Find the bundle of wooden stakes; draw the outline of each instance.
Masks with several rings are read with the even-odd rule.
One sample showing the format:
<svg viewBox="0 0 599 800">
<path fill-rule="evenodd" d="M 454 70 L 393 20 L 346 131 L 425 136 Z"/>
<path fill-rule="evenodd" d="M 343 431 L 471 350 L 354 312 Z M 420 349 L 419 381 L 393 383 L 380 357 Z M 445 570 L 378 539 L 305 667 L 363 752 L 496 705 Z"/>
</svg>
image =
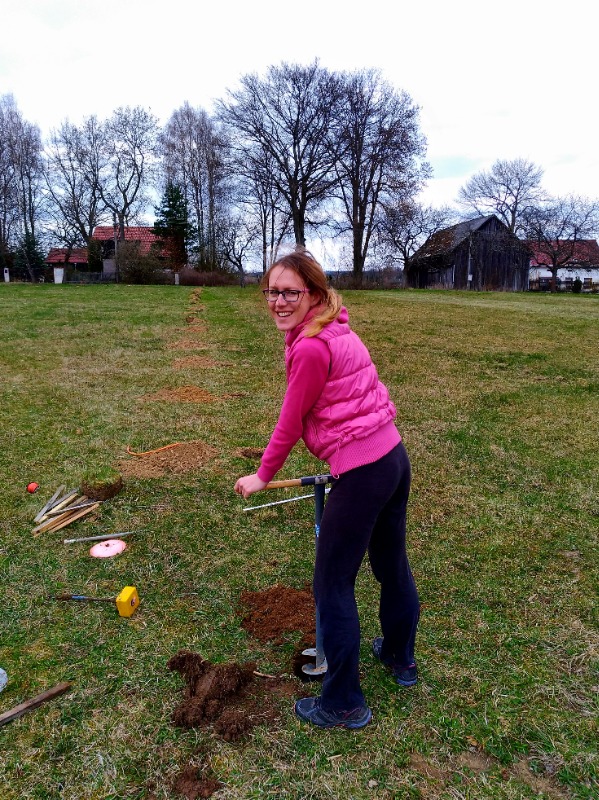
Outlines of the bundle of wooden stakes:
<svg viewBox="0 0 599 800">
<path fill-rule="evenodd" d="M 93 500 L 82 494 L 76 488 L 65 492 L 65 486 L 60 486 L 51 499 L 47 502 L 33 520 L 37 524 L 32 533 L 36 536 L 44 532 L 54 532 L 63 528 L 97 509 L 102 501 Z"/>
</svg>

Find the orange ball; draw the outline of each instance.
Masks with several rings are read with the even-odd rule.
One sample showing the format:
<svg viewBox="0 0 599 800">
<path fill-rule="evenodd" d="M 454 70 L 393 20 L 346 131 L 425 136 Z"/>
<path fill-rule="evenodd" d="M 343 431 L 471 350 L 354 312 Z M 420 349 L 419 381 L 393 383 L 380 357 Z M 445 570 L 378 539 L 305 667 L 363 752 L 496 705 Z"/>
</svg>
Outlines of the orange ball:
<svg viewBox="0 0 599 800">
<path fill-rule="evenodd" d="M 30 482 L 27 487 L 27 491 L 30 493 L 34 493 L 38 490 L 39 486 L 39 484 L 35 482 Z"/>
</svg>

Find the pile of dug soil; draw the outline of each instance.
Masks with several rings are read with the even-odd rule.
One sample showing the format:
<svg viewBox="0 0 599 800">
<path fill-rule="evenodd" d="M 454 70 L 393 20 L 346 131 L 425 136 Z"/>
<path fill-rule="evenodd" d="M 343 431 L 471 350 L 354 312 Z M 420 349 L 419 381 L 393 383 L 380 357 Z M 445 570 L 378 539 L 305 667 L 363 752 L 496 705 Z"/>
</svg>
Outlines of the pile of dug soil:
<svg viewBox="0 0 599 800">
<path fill-rule="evenodd" d="M 218 789 L 222 788 L 223 784 L 214 778 L 210 770 L 206 769 L 202 769 L 192 765 L 188 765 L 177 777 L 173 785 L 173 790 L 188 800 L 198 800 L 198 798 L 210 798 Z"/>
<path fill-rule="evenodd" d="M 284 643 L 284 634 L 296 631 L 302 632 L 300 644 L 306 646 L 313 646 L 315 639 L 315 605 L 311 588 L 295 589 L 278 584 L 264 590 L 255 592 L 243 591 L 240 597 L 240 607 L 243 614 L 242 627 L 249 633 L 262 642 L 271 642 L 276 645 Z"/>
<path fill-rule="evenodd" d="M 183 474 L 200 468 L 215 457 L 216 449 L 197 440 L 188 442 L 183 442 L 172 448 L 150 453 L 120 461 L 118 465 L 119 472 L 125 477 L 144 478 L 157 478 L 169 474 Z"/>
<path fill-rule="evenodd" d="M 186 386 L 172 389 L 166 388 L 162 389 L 151 395 L 146 395 L 139 399 L 143 401 L 156 401 L 177 402 L 200 403 L 214 402 L 217 398 L 201 387 L 193 386 Z"/>
<path fill-rule="evenodd" d="M 179 673 L 186 683 L 184 699 L 173 712 L 172 719 L 174 725 L 186 728 L 212 726 L 214 732 L 227 741 L 235 741 L 249 733 L 256 725 L 265 724 L 272 725 L 277 723 L 279 714 L 272 696 L 292 698 L 296 694 L 296 684 L 284 678 L 258 676 L 255 672 L 255 664 L 251 662 L 240 664 L 233 663 L 213 664 L 194 652 L 181 650 L 167 662 L 168 668 Z"/>
<path fill-rule="evenodd" d="M 234 455 L 245 458 L 252 459 L 260 459 L 264 453 L 264 448 L 244 447 L 245 448 L 240 448 L 234 451 Z"/>
</svg>

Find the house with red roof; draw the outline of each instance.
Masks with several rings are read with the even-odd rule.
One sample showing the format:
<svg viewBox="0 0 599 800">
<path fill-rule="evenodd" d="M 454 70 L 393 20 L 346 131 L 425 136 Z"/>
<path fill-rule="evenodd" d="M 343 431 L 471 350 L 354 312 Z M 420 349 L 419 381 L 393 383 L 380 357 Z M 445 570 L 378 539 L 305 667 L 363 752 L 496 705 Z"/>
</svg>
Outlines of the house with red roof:
<svg viewBox="0 0 599 800">
<path fill-rule="evenodd" d="M 87 266 L 88 260 L 88 255 L 87 248 L 52 248 L 49 252 L 45 260 L 46 264 L 51 267 L 63 267 L 71 266 L 76 269 Z"/>
<path fill-rule="evenodd" d="M 143 256 L 149 254 L 153 246 L 158 244 L 159 240 L 153 232 L 153 228 L 146 226 L 130 226 L 125 228 L 125 241 L 138 244 L 140 248 L 140 254 Z M 115 231 L 113 226 L 96 226 L 93 234 L 93 238 L 103 243 L 107 243 L 108 247 L 103 247 L 103 252 L 110 252 L 114 253 Z"/>
<path fill-rule="evenodd" d="M 116 265 L 114 256 L 116 243 L 118 249 L 114 226 L 96 226 L 92 237 L 102 244 L 103 273 L 104 277 L 111 277 L 116 275 Z M 138 245 L 140 255 L 148 256 L 154 247 L 160 247 L 160 241 L 153 231 L 152 227 L 146 226 L 126 226 L 125 231 L 125 241 Z"/>
<path fill-rule="evenodd" d="M 46 265 L 51 268 L 69 269 L 79 272 L 87 272 L 90 279 L 88 248 L 51 248 L 45 260 Z M 114 256 L 115 248 L 115 232 L 113 226 L 96 226 L 92 238 L 101 245 L 102 273 L 93 273 L 97 279 L 112 280 L 116 277 L 116 269 Z M 142 256 L 149 255 L 153 247 L 160 246 L 159 240 L 150 226 L 131 226 L 125 228 L 125 241 L 139 245 L 139 251 Z M 162 247 L 159 254 L 164 255 Z"/>
<path fill-rule="evenodd" d="M 536 242 L 527 242 L 531 254 L 529 278 L 531 289 L 549 289 L 551 285 L 553 265 L 557 267 L 556 276 L 558 288 L 570 290 L 577 278 L 582 281 L 582 291 L 599 291 L 599 244 L 595 239 L 578 241 L 558 240 L 545 243 L 541 246 Z"/>
</svg>

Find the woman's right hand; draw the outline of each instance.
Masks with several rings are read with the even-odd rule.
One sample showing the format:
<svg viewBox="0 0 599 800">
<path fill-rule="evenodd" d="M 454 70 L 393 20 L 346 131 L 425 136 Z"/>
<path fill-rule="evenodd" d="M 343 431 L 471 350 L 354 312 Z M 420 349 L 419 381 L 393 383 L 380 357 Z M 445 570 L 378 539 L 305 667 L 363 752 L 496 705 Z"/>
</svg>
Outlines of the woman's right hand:
<svg viewBox="0 0 599 800">
<path fill-rule="evenodd" d="M 235 492 L 241 495 L 246 499 L 254 493 L 264 489 L 268 483 L 260 479 L 256 473 L 250 475 L 244 476 L 238 479 L 234 488 Z"/>
</svg>

